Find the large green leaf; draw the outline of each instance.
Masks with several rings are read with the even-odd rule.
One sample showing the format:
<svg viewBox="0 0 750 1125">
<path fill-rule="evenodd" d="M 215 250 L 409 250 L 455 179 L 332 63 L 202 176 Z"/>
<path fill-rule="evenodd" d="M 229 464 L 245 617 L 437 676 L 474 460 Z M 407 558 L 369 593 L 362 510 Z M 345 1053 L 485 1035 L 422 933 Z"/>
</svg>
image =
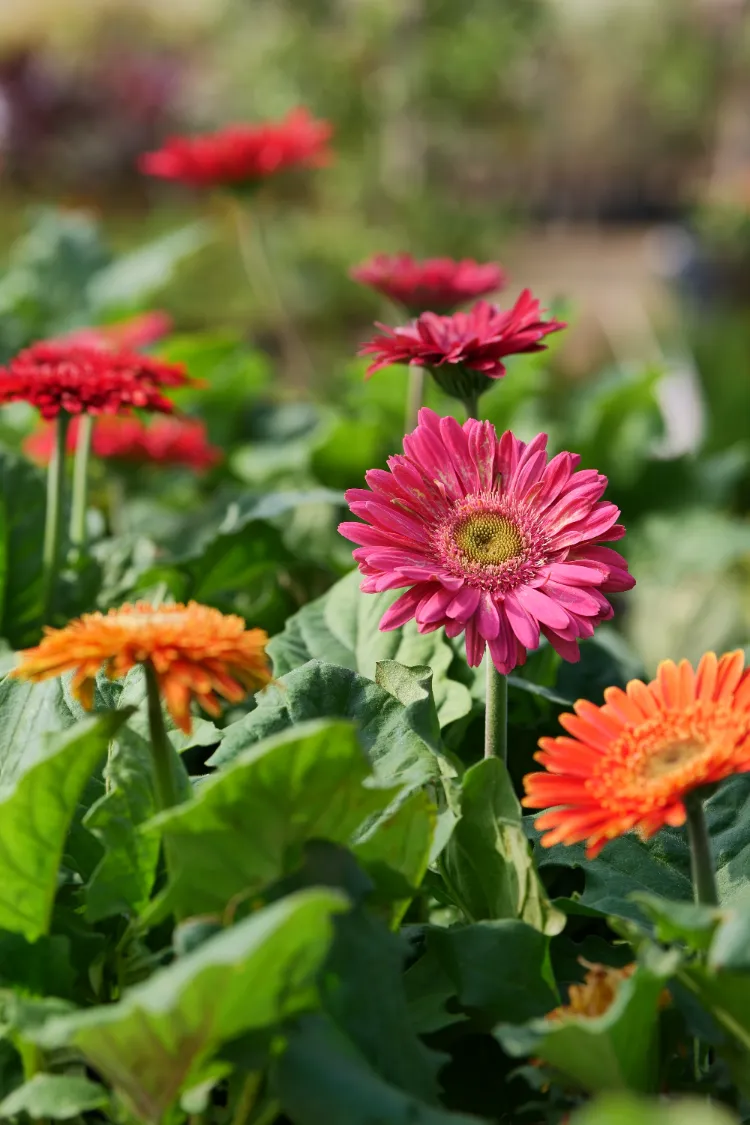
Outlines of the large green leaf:
<svg viewBox="0 0 750 1125">
<path fill-rule="evenodd" d="M 703 1098 L 649 1099 L 639 1098 L 630 1094 L 607 1094 L 596 1099 L 574 1114 L 570 1120 L 570 1125 L 737 1125 L 737 1119 L 726 1107 Z"/>
<path fill-rule="evenodd" d="M 99 1073 L 108 1080 L 139 1121 L 160 1125 L 164 1114 L 210 1059 L 222 1043 L 250 1030 L 270 1027 L 318 1003 L 315 978 L 328 949 L 332 931 L 332 915 L 347 909 L 347 899 L 337 892 L 315 888 L 292 895 L 252 915 L 214 937 L 126 993 L 119 1002 L 62 1017 L 46 1024 L 37 1037 L 44 1047 L 76 1047 Z"/>
<path fill-rule="evenodd" d="M 323 1017 L 307 1017 L 289 1034 L 286 1047 L 274 1070 L 273 1086 L 285 1112 L 297 1125 L 388 1125 L 480 1125 L 479 1119 L 433 1107 L 389 1083 L 378 1075 L 341 1031 Z"/>
<path fill-rule="evenodd" d="M 420 886 L 432 855 L 437 819 L 437 811 L 428 794 L 422 790 L 415 790 L 394 804 L 359 836 L 351 848 L 359 864 L 366 869 L 378 888 L 394 901 L 395 912 L 398 917 L 407 907 L 413 891 Z"/>
<path fill-rule="evenodd" d="M 403 967 L 410 948 L 404 938 L 391 932 L 384 922 L 360 908 L 336 919 L 334 939 L 323 977 L 323 1004 L 338 1026 L 343 1029 L 379 1076 L 402 1090 L 433 1104 L 437 1101 L 437 1072 L 444 1058 L 423 1046 L 412 1028 L 403 981 Z"/>
<path fill-rule="evenodd" d="M 348 668 L 313 660 L 284 676 L 258 696 L 256 709 L 226 730 L 221 745 L 210 761 L 210 765 L 219 765 L 233 760 L 239 752 L 263 738 L 289 728 L 303 721 L 324 718 L 353 720 L 377 776 L 381 779 L 418 784 L 438 776 L 438 760 L 414 725 L 408 710 L 383 688 Z"/>
<path fill-rule="evenodd" d="M 615 1000 L 603 1015 L 594 1017 L 568 1017 L 558 1020 L 534 1020 L 524 1026 L 499 1025 L 494 1032 L 503 1047 L 510 1055 L 539 1057 L 569 1080 L 590 1093 L 622 1089 L 646 1093 L 654 1091 L 658 1075 L 660 1055 L 658 1009 L 660 997 L 667 981 L 677 967 L 677 958 L 668 955 L 649 965 L 641 964 L 633 975 L 620 984 Z"/>
<path fill-rule="evenodd" d="M 179 265 L 188 257 L 205 245 L 210 236 L 210 229 L 206 223 L 196 222 L 162 236 L 121 256 L 96 273 L 89 283 L 86 297 L 92 308 L 101 311 L 131 307 L 140 304 L 170 281 Z"/>
<path fill-rule="evenodd" d="M 222 771 L 199 785 L 192 800 L 161 815 L 151 822 L 151 829 L 160 831 L 171 855 L 171 884 L 167 891 L 167 902 L 191 913 L 222 911 L 231 898 L 239 894 L 249 896 L 300 866 L 305 842 L 319 838 L 346 845 L 367 819 L 388 806 L 395 791 L 367 782 L 370 768 L 351 724 L 339 721 L 302 724 L 257 744 L 253 743 Z"/>
<path fill-rule="evenodd" d="M 376 663 L 393 659 L 406 666 L 429 666 L 434 674 L 433 689 L 441 725 L 463 718 L 471 711 L 471 695 L 466 686 L 450 675 L 453 651 L 440 630 L 424 635 L 419 635 L 413 622 L 396 631 L 380 632 L 379 621 L 396 596 L 393 592 L 375 595 L 364 594 L 358 589 L 362 577 L 356 572 L 352 572 L 339 581 L 322 597 L 308 604 L 288 620 L 282 633 L 272 639 L 268 647 L 277 675 L 282 675 L 314 658 L 350 668 L 371 679 L 375 679 Z"/>
<path fill-rule="evenodd" d="M 505 920 L 480 922 L 473 925 L 444 928 L 431 927 L 424 930 L 425 950 L 423 956 L 409 972 L 421 966 L 418 976 L 424 979 L 431 975 L 445 1000 L 445 977 L 452 983 L 452 993 L 464 1009 L 480 1013 L 493 1022 L 499 1019 L 518 1022 L 545 1014 L 555 1006 L 558 1001 L 549 952 L 549 938 L 523 922 Z M 409 992 L 413 995 L 411 981 Z"/>
<path fill-rule="evenodd" d="M 136 708 L 126 724 L 122 726 L 113 739 L 105 772 L 107 787 L 103 796 L 92 805 L 84 819 L 84 827 L 99 840 L 106 850 L 86 886 L 86 919 L 92 923 L 116 913 L 138 913 L 146 907 L 155 878 L 160 848 L 158 833 L 145 833 L 139 830 L 158 810 L 154 783 L 152 753 L 149 734 L 143 671 L 139 666 L 127 676 L 121 687 L 101 681 L 98 692 L 111 691 L 118 709 Z M 172 746 L 171 764 L 176 791 L 186 800 L 191 794 L 190 782 L 174 745 L 188 742 L 188 737 L 173 729 L 168 735 Z"/>
<path fill-rule="evenodd" d="M 39 1073 L 0 1101 L 0 1119 L 13 1118 L 25 1112 L 33 1121 L 48 1118 L 55 1120 L 65 1120 L 77 1117 L 84 1112 L 101 1108 L 108 1105 L 110 1099 L 106 1088 L 83 1077 Z"/>
<path fill-rule="evenodd" d="M 609 842 L 594 860 L 585 859 L 583 845 L 559 845 L 549 849 L 536 848 L 538 867 L 546 869 L 556 866 L 580 868 L 586 881 L 580 902 L 603 913 L 641 920 L 643 915 L 636 902 L 629 897 L 635 892 L 644 892 L 675 900 L 690 900 L 692 896 L 689 849 L 685 830 L 664 828 L 646 843 L 632 833 Z M 717 793 L 706 802 L 706 813 L 716 866 L 720 899 L 723 906 L 750 905 L 750 777 L 742 775 L 723 783 Z"/>
<path fill-rule="evenodd" d="M 6 453 L 0 453 L 0 633 L 15 649 L 29 646 L 38 639 L 43 601 L 42 574 L 42 551 L 46 497 L 44 476 L 38 469 L 22 459 Z"/>
<path fill-rule="evenodd" d="M 506 768 L 500 759 L 485 759 L 470 768 L 464 776 L 460 796 L 461 813 L 441 859 L 441 868 L 450 892 L 468 919 L 474 921 L 485 919 L 520 919 L 543 932 L 551 934 L 559 933 L 565 924 L 565 917 L 551 906 L 537 873 L 522 822 L 521 809 Z"/>
<path fill-rule="evenodd" d="M 18 775 L 28 768 L 43 752 L 46 736 L 64 730 L 75 724 L 76 718 L 68 706 L 60 680 L 51 679 L 38 684 L 29 683 L 7 677 L 0 682 L 0 784 L 4 787 L 12 785 Z"/>
<path fill-rule="evenodd" d="M 15 778 L 12 788 L 5 791 L 0 799 L 0 866 L 4 872 L 0 893 L 0 927 L 23 934 L 31 942 L 47 932 L 57 884 L 57 875 L 66 835 L 82 790 L 88 778 L 105 752 L 107 743 L 127 717 L 127 712 L 88 719 L 67 731 L 50 737 L 32 765 Z"/>
</svg>

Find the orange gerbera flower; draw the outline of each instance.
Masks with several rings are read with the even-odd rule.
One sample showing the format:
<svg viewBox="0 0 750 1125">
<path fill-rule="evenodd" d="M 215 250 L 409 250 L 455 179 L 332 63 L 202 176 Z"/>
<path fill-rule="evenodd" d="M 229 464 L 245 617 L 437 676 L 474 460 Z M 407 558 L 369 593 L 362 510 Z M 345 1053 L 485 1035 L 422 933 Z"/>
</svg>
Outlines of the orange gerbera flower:
<svg viewBox="0 0 750 1125">
<path fill-rule="evenodd" d="M 680 826 L 686 821 L 685 797 L 693 790 L 716 783 L 729 776 L 750 770 L 750 670 L 744 670 L 744 654 L 739 650 L 717 659 L 715 653 L 704 654 L 695 672 L 688 662 L 663 661 L 650 684 L 632 680 L 624 691 L 614 687 L 607 689 L 602 708 L 584 700 L 575 703 L 575 714 L 562 714 L 559 721 L 572 737 L 542 738 L 536 758 L 549 772 L 529 774 L 524 780 L 526 808 L 551 808 L 536 819 L 536 827 L 546 832 L 541 842 L 545 846 L 586 841 L 588 858 L 595 857 L 607 841 L 636 828 L 645 839 L 665 825 Z"/>
<path fill-rule="evenodd" d="M 606 1013 L 616 999 L 620 984 L 634 974 L 637 967 L 635 962 L 620 968 L 616 968 L 600 964 L 590 963 L 581 958 L 579 963 L 587 969 L 583 983 L 569 985 L 568 1004 L 557 1007 L 547 1015 L 548 1019 L 561 1020 L 572 1017 L 595 1018 Z"/>
<path fill-rule="evenodd" d="M 112 680 L 123 676 L 138 663 L 152 666 L 163 698 L 176 725 L 187 734 L 191 728 L 190 703 L 193 698 L 211 715 L 220 713 L 219 695 L 234 703 L 269 683 L 271 675 L 265 652 L 267 634 L 261 629 L 246 630 L 243 619 L 194 602 L 154 607 L 143 601 L 101 613 L 86 614 L 61 629 L 46 628 L 41 644 L 22 653 L 21 662 L 11 674 L 20 679 L 39 681 L 73 670 L 72 691 L 87 710 L 93 706 L 95 676 L 102 667 Z"/>
</svg>

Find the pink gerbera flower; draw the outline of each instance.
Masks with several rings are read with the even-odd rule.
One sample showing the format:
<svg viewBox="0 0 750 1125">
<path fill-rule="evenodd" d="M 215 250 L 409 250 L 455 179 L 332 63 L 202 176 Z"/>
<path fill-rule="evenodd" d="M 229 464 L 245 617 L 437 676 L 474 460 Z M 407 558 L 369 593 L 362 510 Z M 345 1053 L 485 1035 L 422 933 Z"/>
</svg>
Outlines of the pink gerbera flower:
<svg viewBox="0 0 750 1125">
<path fill-rule="evenodd" d="M 441 313 L 450 312 L 462 303 L 499 290 L 504 286 L 506 278 L 503 269 L 496 263 L 479 263 L 470 259 L 457 261 L 450 258 L 437 258 L 418 261 L 408 254 L 402 253 L 391 256 L 380 253 L 350 271 L 350 276 L 355 280 L 374 289 L 404 307 L 414 316 L 429 310 Z"/>
<path fill-rule="evenodd" d="M 375 337 L 360 348 L 359 355 L 376 357 L 367 370 L 368 376 L 385 367 L 395 364 L 409 364 L 428 367 L 435 373 L 444 367 L 456 366 L 464 371 L 477 372 L 490 379 L 501 378 L 507 372 L 502 359 L 510 355 L 544 350 L 543 337 L 567 327 L 564 323 L 553 320 L 544 320 L 539 301 L 524 289 L 512 309 L 504 311 L 480 300 L 467 312 L 460 311 L 447 317 L 427 311 L 407 326 L 392 328 L 378 323 L 384 334 Z"/>
<path fill-rule="evenodd" d="M 421 634 L 444 628 L 451 638 L 464 632 L 469 665 L 479 666 L 487 645 L 496 669 L 504 675 L 525 662 L 526 651 L 537 648 L 542 633 L 565 660 L 579 660 L 578 640 L 592 636 L 597 624 L 612 617 L 613 610 L 605 594 L 631 589 L 634 583 L 623 557 L 600 542 L 620 539 L 624 534 L 616 505 L 601 500 L 608 479 L 594 470 L 575 471 L 580 456 L 563 451 L 548 462 L 544 433 L 525 444 L 508 431 L 499 440 L 492 424 L 470 419 L 463 425 L 423 407 L 416 430 L 404 438 L 404 454 L 389 459 L 389 471 L 374 469 L 365 474 L 370 489 L 349 489 L 346 497 L 353 514 L 366 521 L 341 523 L 340 532 L 359 546 L 353 553 L 365 578 L 360 589 L 369 593 L 408 587 L 381 619 L 380 629 L 395 629 L 414 617 Z"/>
</svg>

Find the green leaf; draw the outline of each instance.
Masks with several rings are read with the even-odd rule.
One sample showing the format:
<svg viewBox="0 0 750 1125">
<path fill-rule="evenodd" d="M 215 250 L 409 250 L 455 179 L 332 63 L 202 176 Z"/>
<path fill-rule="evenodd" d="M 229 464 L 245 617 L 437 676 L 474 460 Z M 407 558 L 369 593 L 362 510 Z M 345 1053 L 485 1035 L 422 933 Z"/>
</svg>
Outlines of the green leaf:
<svg viewBox="0 0 750 1125">
<path fill-rule="evenodd" d="M 716 931 L 710 946 L 708 962 L 710 967 L 715 970 L 723 970 L 746 971 L 750 970 L 750 910 L 744 909 L 717 912 L 717 920 L 721 919 L 721 923 Z"/>
<path fill-rule="evenodd" d="M 57 884 L 57 875 L 66 835 L 84 785 L 105 752 L 108 741 L 127 717 L 127 711 L 89 719 L 65 732 L 50 737 L 42 752 L 26 771 L 17 776 L 11 789 L 0 798 L 0 865 L 4 872 L 0 893 L 0 927 L 22 934 L 31 942 L 47 932 Z"/>
<path fill-rule="evenodd" d="M 693 896 L 690 872 L 690 856 L 685 829 L 663 828 L 646 843 L 633 833 L 608 842 L 596 859 L 586 860 L 583 845 L 558 845 L 549 849 L 536 848 L 535 854 L 538 866 L 544 870 L 556 866 L 581 868 L 586 883 L 580 902 L 603 913 L 643 921 L 643 913 L 632 896 L 634 892 L 654 894 L 668 900 L 691 901 Z M 727 907 L 750 905 L 750 776 L 740 775 L 722 783 L 718 791 L 706 802 L 705 809 L 716 867 L 720 901 Z"/>
<path fill-rule="evenodd" d="M 472 705 L 470 692 L 465 685 L 449 675 L 454 653 L 441 630 L 420 636 L 413 621 L 401 629 L 383 633 L 379 629 L 379 621 L 397 595 L 394 591 L 376 595 L 364 594 L 358 589 L 362 577 L 355 571 L 345 576 L 322 597 L 306 605 L 286 622 L 283 632 L 271 640 L 268 650 L 273 660 L 276 674 L 280 676 L 314 658 L 352 669 L 371 679 L 375 679 L 376 663 L 393 659 L 406 666 L 429 666 L 434 674 L 433 691 L 441 726 L 468 715 Z"/>
<path fill-rule="evenodd" d="M 0 1118 L 6 1119 L 25 1113 L 34 1120 L 49 1118 L 56 1120 L 67 1120 L 87 1111 L 105 1107 L 109 1102 L 109 1095 L 105 1088 L 83 1077 L 39 1073 L 0 1101 Z"/>
<path fill-rule="evenodd" d="M 27 941 L 21 934 L 0 929 L 0 987 L 18 989 L 27 995 L 41 996 L 48 995 L 67 998 L 71 996 L 75 977 L 71 961 L 71 944 L 67 937 L 61 935 L 43 936 L 32 942 Z"/>
<path fill-rule="evenodd" d="M 87 298 L 93 308 L 102 311 L 137 306 L 158 290 L 164 288 L 174 275 L 177 268 L 184 260 L 206 244 L 210 236 L 210 229 L 206 223 L 196 222 L 160 237 L 121 256 L 94 275 L 88 287 Z"/>
<path fill-rule="evenodd" d="M 239 894 L 250 896 L 300 866 L 305 842 L 316 838 L 346 844 L 369 817 L 383 810 L 393 798 L 393 790 L 365 783 L 371 770 L 352 725 L 344 722 L 302 724 L 243 750 L 224 770 L 202 782 L 192 800 L 156 817 L 149 828 L 160 831 L 170 853 L 172 882 L 167 891 L 167 902 L 194 914 L 222 911 L 230 899 Z"/>
<path fill-rule="evenodd" d="M 215 766 L 232 761 L 241 750 L 266 737 L 308 720 L 324 718 L 353 720 L 376 775 L 381 779 L 418 784 L 437 777 L 439 770 L 437 758 L 414 725 L 406 708 L 381 687 L 350 669 L 313 660 L 282 677 L 258 696 L 256 709 L 239 721 L 227 728 L 220 746 L 208 763 Z"/>
<path fill-rule="evenodd" d="M 404 706 L 407 719 L 411 727 L 438 757 L 445 757 L 446 752 L 442 741 L 439 722 L 432 689 L 433 677 L 432 669 L 426 666 L 408 667 L 392 660 L 376 662 L 375 682 Z M 453 762 L 447 773 L 462 772 L 461 762 Z"/>
<path fill-rule="evenodd" d="M 615 1000 L 603 1015 L 595 1017 L 567 1017 L 561 1020 L 535 1020 L 524 1026 L 499 1025 L 494 1033 L 505 1050 L 511 1055 L 539 1057 L 574 1083 L 589 1092 L 627 1089 L 637 1092 L 650 1092 L 655 1089 L 659 1066 L 659 1033 L 658 1008 L 660 995 L 678 963 L 673 957 L 651 966 L 641 964 L 633 975 L 620 984 Z"/>
<path fill-rule="evenodd" d="M 289 1033 L 285 1051 L 276 1064 L 273 1076 L 273 1086 L 285 1113 L 298 1125 L 374 1125 L 381 1122 L 390 1125 L 480 1125 L 479 1119 L 432 1107 L 388 1083 L 376 1073 L 341 1031 L 323 1017 L 308 1017 Z"/>
<path fill-rule="evenodd" d="M 548 1013 L 559 1002 L 551 966 L 548 937 L 522 921 L 481 921 L 471 926 L 431 927 L 424 929 L 425 954 L 432 976 L 439 977 L 433 966 L 438 966 L 452 984 L 454 994 L 463 1008 L 482 1013 L 493 1022 L 500 1019 L 518 1022 Z"/>
<path fill-rule="evenodd" d="M 4 788 L 13 784 L 16 778 L 43 755 L 47 735 L 70 728 L 77 721 L 66 702 L 60 679 L 52 679 L 36 684 L 5 677 L 0 683 L 0 785 Z"/>
<path fill-rule="evenodd" d="M 610 1094 L 598 1098 L 574 1114 L 570 1120 L 570 1125 L 737 1125 L 737 1118 L 726 1107 L 703 1098 L 645 1099 L 628 1094 Z"/>
<path fill-rule="evenodd" d="M 551 906 L 537 873 L 523 826 L 520 806 L 505 766 L 499 759 L 485 759 L 470 768 L 464 776 L 460 797 L 461 814 L 442 856 L 442 870 L 449 889 L 468 919 L 520 919 L 539 930 L 551 934 L 560 933 L 565 923 L 565 917 Z"/>
<path fill-rule="evenodd" d="M 404 938 L 391 932 L 383 922 L 360 908 L 337 918 L 334 925 L 335 936 L 325 968 L 323 996 L 324 1007 L 381 1078 L 403 1090 L 432 1104 L 437 1101 L 437 1072 L 444 1058 L 421 1044 L 410 1023 L 402 972 L 409 948 Z"/>
<path fill-rule="evenodd" d="M 20 458 L 4 452 L 0 454 L 0 634 L 15 648 L 27 647 L 38 640 L 43 600 L 42 577 L 42 552 L 46 490 L 44 475 L 37 468 Z"/>
<path fill-rule="evenodd" d="M 400 917 L 406 909 L 414 891 L 421 885 L 431 857 L 437 822 L 437 810 L 425 791 L 417 790 L 398 800 L 363 833 L 350 848 L 359 863 L 368 873 L 376 885 L 389 899 L 393 899 L 395 916 Z M 394 872 L 399 878 L 399 883 L 394 883 Z"/>
<path fill-rule="evenodd" d="M 637 893 L 632 896 L 633 901 L 654 924 L 654 933 L 657 940 L 662 943 L 682 942 L 692 950 L 704 952 L 711 946 L 713 936 L 722 919 L 722 913 L 719 909 L 693 903 L 667 901 L 655 895 Z"/>
<path fill-rule="evenodd" d="M 77 1047 L 92 1066 L 108 1080 L 138 1120 L 157 1125 L 185 1088 L 191 1087 L 222 1043 L 250 1030 L 271 1027 L 317 1003 L 316 975 L 326 954 L 332 934 L 332 915 L 345 910 L 348 902 L 340 893 L 320 889 L 301 891 L 250 916 L 154 974 L 150 979 L 126 992 L 119 1002 L 62 1017 L 45 1025 L 37 1037 L 43 1047 Z"/>
</svg>

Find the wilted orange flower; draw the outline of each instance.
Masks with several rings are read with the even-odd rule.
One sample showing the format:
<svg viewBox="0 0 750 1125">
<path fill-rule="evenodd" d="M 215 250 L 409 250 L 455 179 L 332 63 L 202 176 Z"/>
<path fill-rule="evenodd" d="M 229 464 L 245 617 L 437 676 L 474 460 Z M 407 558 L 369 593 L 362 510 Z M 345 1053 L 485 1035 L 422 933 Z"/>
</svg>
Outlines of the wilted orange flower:
<svg viewBox="0 0 750 1125">
<path fill-rule="evenodd" d="M 581 958 L 580 962 L 587 970 L 583 983 L 569 985 L 568 1004 L 559 1006 L 547 1015 L 547 1019 L 561 1020 L 571 1017 L 593 1018 L 605 1014 L 616 998 L 620 985 L 634 973 L 637 967 L 635 962 L 620 968 L 616 968 L 600 964 L 588 963 Z"/>
<path fill-rule="evenodd" d="M 607 841 L 636 828 L 645 839 L 665 825 L 680 826 L 686 821 L 685 797 L 693 790 L 716 783 L 729 776 L 750 770 L 750 670 L 744 670 L 744 655 L 741 650 L 717 658 L 713 652 L 703 655 L 696 672 L 687 661 L 661 663 L 655 679 L 648 684 L 635 680 L 628 683 L 626 691 L 613 687 L 606 690 L 602 708 L 581 699 L 575 705 L 575 714 L 562 714 L 559 721 L 572 737 L 542 738 L 536 758 L 549 772 L 529 774 L 524 780 L 526 795 L 522 803 L 528 808 L 551 808 L 536 819 L 536 827 L 544 831 L 543 846 L 586 841 L 588 858 L 595 857 Z"/>
<path fill-rule="evenodd" d="M 219 695 L 234 703 L 271 682 L 271 675 L 265 652 L 267 634 L 261 629 L 246 630 L 243 619 L 194 602 L 154 607 L 143 601 L 101 613 L 86 614 L 61 629 L 46 628 L 41 644 L 22 653 L 20 665 L 10 674 L 20 679 L 39 681 L 73 670 L 72 691 L 86 709 L 92 708 L 95 676 L 103 668 L 112 680 L 123 676 L 137 664 L 149 664 L 154 670 L 161 694 L 176 725 L 187 734 L 191 728 L 190 703 L 193 698 L 211 715 L 220 713 Z"/>
</svg>

